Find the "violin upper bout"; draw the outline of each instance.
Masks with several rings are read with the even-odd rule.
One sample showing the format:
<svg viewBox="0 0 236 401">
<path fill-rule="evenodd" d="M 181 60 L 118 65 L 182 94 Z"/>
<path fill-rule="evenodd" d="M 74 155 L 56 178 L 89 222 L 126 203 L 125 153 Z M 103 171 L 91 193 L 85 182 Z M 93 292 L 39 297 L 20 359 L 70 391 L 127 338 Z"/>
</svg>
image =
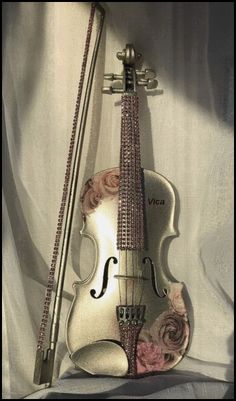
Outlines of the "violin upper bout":
<svg viewBox="0 0 236 401">
<path fill-rule="evenodd" d="M 117 213 L 118 209 L 119 174 L 119 168 L 111 168 L 97 173 L 88 180 L 85 184 L 80 197 L 81 206 L 81 210 L 83 218 L 83 225 L 80 233 L 83 235 L 88 237 L 93 240 L 98 250 L 104 249 L 107 243 L 112 256 L 116 248 Z"/>
<path fill-rule="evenodd" d="M 153 171 L 148 170 L 144 170 L 144 177 L 145 187 L 144 191 L 145 195 L 145 205 L 147 228 L 147 233 L 148 243 L 150 238 L 155 238 L 157 243 L 161 244 L 165 238 L 177 236 L 178 234 L 176 218 L 176 195 L 172 184 L 163 176 Z"/>
</svg>

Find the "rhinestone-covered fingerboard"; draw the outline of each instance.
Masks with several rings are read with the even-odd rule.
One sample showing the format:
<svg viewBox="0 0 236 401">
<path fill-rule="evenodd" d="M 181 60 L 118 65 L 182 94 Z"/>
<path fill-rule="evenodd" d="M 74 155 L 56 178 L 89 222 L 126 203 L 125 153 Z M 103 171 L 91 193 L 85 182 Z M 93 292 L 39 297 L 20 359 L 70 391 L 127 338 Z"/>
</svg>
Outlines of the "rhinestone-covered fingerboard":
<svg viewBox="0 0 236 401">
<path fill-rule="evenodd" d="M 118 218 L 117 241 L 117 248 L 121 250 L 135 250 L 144 248 L 144 216 L 142 180 L 143 174 L 141 167 L 140 142 L 139 133 L 138 104 L 138 98 L 136 94 L 124 94 L 121 99 L 121 139 L 120 162 L 120 176 L 119 195 Z"/>
</svg>

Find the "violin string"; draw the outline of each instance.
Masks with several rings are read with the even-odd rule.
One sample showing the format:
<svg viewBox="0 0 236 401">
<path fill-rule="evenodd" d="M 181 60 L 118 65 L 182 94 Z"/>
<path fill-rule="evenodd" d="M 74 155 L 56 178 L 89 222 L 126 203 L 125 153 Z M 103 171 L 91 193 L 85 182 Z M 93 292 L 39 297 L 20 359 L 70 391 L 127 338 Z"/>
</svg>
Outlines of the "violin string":
<svg viewBox="0 0 236 401">
<path fill-rule="evenodd" d="M 137 300 L 136 293 L 138 285 L 137 284 L 136 279 L 134 282 L 134 291 L 135 305 L 137 305 Z M 135 275 L 137 275 L 137 259 L 136 254 L 137 256 L 137 251 L 135 251 Z"/>
<path fill-rule="evenodd" d="M 128 275 L 127 256 L 128 239 L 127 232 L 127 228 L 128 220 L 127 216 L 128 206 L 128 197 L 126 192 L 126 247 L 125 253 L 126 257 L 125 258 L 125 262 L 126 276 Z M 125 123 L 124 130 L 124 135 L 127 136 L 128 134 L 129 119 L 129 115 L 127 112 L 127 98 L 126 96 L 122 99 L 124 99 L 125 107 L 125 113 L 124 117 Z M 128 301 L 127 298 L 127 290 L 128 284 L 127 280 L 125 280 L 125 284 L 126 304 L 126 306 Z M 128 142 L 126 137 L 126 144 Z M 127 191 L 127 185 L 126 187 L 126 191 Z M 127 177 L 128 179 L 130 178 L 128 177 Z"/>
<path fill-rule="evenodd" d="M 135 134 L 136 136 L 135 127 L 133 123 L 132 130 L 133 136 L 133 140 L 134 152 L 134 178 L 136 183 L 137 174 L 136 176 L 136 159 L 135 142 Z M 137 238 L 137 219 L 136 210 L 135 210 L 134 209 L 135 227 L 135 235 Z M 137 250 L 135 250 L 135 266 L 136 270 L 135 274 L 137 275 L 137 265 L 136 260 Z M 133 106 L 134 104 L 132 100 L 132 106 L 133 122 L 134 124 L 135 115 L 134 114 L 134 108 Z M 135 293 L 139 285 L 139 283 L 136 282 L 135 289 Z M 136 209 L 136 205 L 137 205 L 136 198 L 134 208 Z M 136 191 L 135 193 L 135 198 L 136 196 Z M 135 242 L 136 244 L 136 240 L 135 238 Z M 132 99 L 133 101 L 133 98 Z"/>
<path fill-rule="evenodd" d="M 130 101 L 131 119 L 131 129 L 130 138 L 131 146 L 132 162 L 131 160 L 132 166 L 132 172 L 133 174 L 132 179 L 136 180 L 135 161 L 135 152 L 133 148 L 134 144 L 134 128 L 133 121 L 134 123 L 133 104 L 133 97 L 134 96 L 130 97 Z M 136 221 L 135 202 L 135 191 L 134 191 L 132 199 L 132 211 L 133 225 L 134 229 L 132 232 L 133 237 L 134 235 L 133 242 L 135 245 L 136 243 Z M 132 291 L 134 287 L 134 285 L 132 287 Z M 134 284 L 134 279 L 133 280 L 133 284 Z"/>
<path fill-rule="evenodd" d="M 118 283 L 119 293 L 120 305 L 122 305 L 122 299 L 121 290 L 121 286 L 119 276 L 118 279 Z M 120 270 L 121 258 L 121 252 L 119 249 L 119 253 L 118 268 L 118 275 L 120 274 Z"/>
<path fill-rule="evenodd" d="M 139 261 L 139 254 L 140 252 L 139 249 L 136 255 L 136 261 L 138 273 L 138 291 L 140 287 L 140 276 Z M 137 302 L 138 306 L 140 303 L 141 302 Z"/>
<path fill-rule="evenodd" d="M 126 306 L 128 303 L 128 282 L 126 278 L 125 282 L 125 292 Z M 125 257 L 126 263 L 125 261 L 126 269 L 126 277 L 128 276 L 128 266 L 127 259 L 128 257 L 127 252 L 127 248 L 125 251 L 126 259 Z"/>
<path fill-rule="evenodd" d="M 133 278 L 132 283 L 132 305 L 134 305 L 134 286 L 135 286 L 134 284 L 135 282 Z M 135 273 L 133 256 L 134 256 L 133 253 L 135 251 L 131 251 L 132 253 L 132 273 L 134 278 Z"/>
<path fill-rule="evenodd" d="M 117 238 L 123 238 L 123 245 L 118 242 L 119 249 L 124 250 L 124 258 L 122 258 L 122 264 L 121 269 L 126 276 L 125 282 L 122 286 L 125 290 L 125 304 L 137 302 L 140 296 L 142 276 L 142 269 L 140 269 L 139 252 L 136 252 L 142 247 L 143 237 L 143 233 L 142 210 L 140 210 L 140 199 L 142 196 L 140 184 L 141 162 L 139 152 L 139 137 L 138 114 L 138 99 L 137 94 L 132 95 L 125 93 L 122 97 L 122 125 L 121 123 L 122 134 L 121 143 L 122 143 L 120 164 L 121 168 L 121 197 L 123 204 L 124 218 L 121 222 L 121 226 L 125 223 L 121 232 L 124 232 Z M 133 275 L 132 280 L 131 284 L 128 278 L 130 274 Z M 137 279 L 134 278 L 136 275 Z"/>
<path fill-rule="evenodd" d="M 136 114 L 137 102 L 137 94 L 133 99 L 133 129 L 132 128 L 133 134 L 133 144 L 134 148 L 137 142 L 137 135 L 138 135 L 136 123 L 137 113 Z M 137 199 L 139 195 L 137 189 L 135 192 L 135 226 L 136 228 L 135 233 L 136 237 L 136 241 L 139 241 L 138 238 L 140 234 L 139 231 L 139 212 L 137 209 L 137 205 L 139 204 L 138 199 Z M 139 267 L 138 262 L 138 258 L 139 250 L 135 250 L 135 260 L 136 274 L 138 278 L 136 284 L 136 288 L 137 296 L 136 303 L 138 306 L 138 295 L 140 287 Z M 134 156 L 135 157 L 134 164 L 134 170 L 135 184 L 137 184 L 139 177 L 138 160 L 138 156 L 135 147 Z"/>
<path fill-rule="evenodd" d="M 131 161 L 132 172 L 135 176 L 135 171 L 133 171 L 134 162 L 133 157 L 134 159 L 135 155 L 133 151 L 133 133 L 134 135 L 133 128 L 133 107 L 132 98 L 130 95 L 129 99 L 130 119 L 130 143 Z M 135 215 L 133 207 L 134 207 L 133 202 L 133 197 L 132 200 L 131 209 L 132 217 L 130 218 L 134 219 L 134 227 L 136 227 L 135 220 Z M 134 293 L 134 279 L 132 279 L 132 299 L 133 301 Z M 134 277 L 133 256 L 133 250 L 131 250 L 132 254 L 132 273 Z M 135 233 L 135 231 L 133 229 L 132 235 L 136 234 Z M 133 179 L 133 176 L 132 175 L 131 180 Z M 135 243 L 135 239 L 133 239 L 134 241 Z"/>
<path fill-rule="evenodd" d="M 140 304 L 141 304 L 144 292 L 144 278 L 142 281 L 142 285 L 140 299 Z"/>
<path fill-rule="evenodd" d="M 137 135 L 135 128 L 136 128 L 135 121 L 136 116 L 135 113 L 134 101 L 132 103 L 133 121 L 133 125 L 132 129 L 133 135 L 133 145 L 135 148 L 136 137 L 136 133 Z M 134 170 L 135 184 L 137 181 L 137 160 L 136 149 L 134 149 Z M 136 270 L 135 274 L 138 275 L 137 260 L 137 253 L 138 251 L 136 249 L 135 254 L 135 270 Z M 135 228 L 136 226 L 135 233 L 137 239 L 137 210 L 136 210 L 135 211 Z M 138 281 L 136 282 L 135 291 L 136 292 L 138 292 L 139 286 L 139 275 L 138 277 Z M 138 199 L 135 199 L 135 210 L 136 208 L 138 203 L 137 200 Z M 135 198 L 138 198 L 137 197 L 137 192 L 135 192 Z M 137 298 L 136 300 L 136 305 L 137 303 Z M 134 98 L 132 99 L 135 100 Z"/>
<path fill-rule="evenodd" d="M 143 275 L 143 273 L 141 261 L 141 256 L 142 250 L 140 247 L 137 253 L 137 265 L 139 281 L 139 290 L 141 294 L 140 299 L 138 304 L 140 305 L 141 303 L 142 296 L 144 284 Z M 142 198 L 143 194 L 142 193 L 142 185 L 140 189 L 141 171 L 141 162 L 140 153 L 139 151 L 136 155 L 136 160 L 135 167 L 136 165 L 137 183 L 139 184 L 136 192 L 137 196 Z M 137 95 L 136 94 L 136 99 L 134 113 L 135 130 L 136 136 L 136 144 L 138 149 L 140 149 L 139 129 L 138 118 L 139 100 Z M 143 237 L 143 211 L 139 210 L 138 211 L 138 233 L 139 239 L 140 241 L 140 237 Z M 137 199 L 137 204 L 139 204 L 141 200 Z"/>
<path fill-rule="evenodd" d="M 128 173 L 129 189 L 131 189 L 132 185 L 130 184 L 130 180 L 132 180 L 131 171 L 132 173 L 132 159 L 133 155 L 132 148 L 132 119 L 132 109 L 131 96 L 127 95 L 125 96 L 126 102 L 126 113 L 127 117 L 126 122 L 126 133 L 128 137 L 127 139 L 128 145 L 128 161 L 129 159 L 128 168 Z M 126 226 L 127 244 L 127 248 L 126 252 L 127 252 L 129 256 L 126 260 L 126 264 L 130 264 L 130 252 L 132 252 L 129 248 L 131 244 L 129 243 L 128 238 L 128 214 L 126 214 L 126 219 L 127 228 Z M 132 214 L 132 202 L 130 206 L 130 198 L 127 193 L 126 200 L 126 208 L 127 212 L 131 210 L 131 219 L 133 218 Z M 126 282 L 126 291 L 127 293 L 130 287 L 127 279 Z M 127 265 L 126 275 L 129 275 L 129 266 Z M 127 296 L 127 305 L 128 303 L 128 294 Z"/>
<path fill-rule="evenodd" d="M 127 247 L 128 243 L 127 232 L 127 219 L 128 201 L 128 196 L 126 196 L 126 223 L 125 238 L 126 242 L 125 253 L 125 271 L 126 277 L 128 274 L 127 257 Z M 129 117 L 130 116 L 126 116 L 126 111 L 127 113 L 126 107 L 127 109 L 126 101 L 126 97 L 124 97 L 125 110 L 124 119 L 125 120 L 124 131 L 125 136 L 127 136 L 127 130 L 128 132 L 127 125 L 127 121 Z M 125 303 L 127 306 L 127 284 L 128 286 L 127 280 L 125 280 Z M 127 137 L 126 139 L 126 146 L 127 144 Z M 127 191 L 127 186 L 125 187 L 126 191 Z"/>
<path fill-rule="evenodd" d="M 144 286 L 145 282 L 143 274 L 143 270 L 142 266 L 143 268 L 142 264 L 141 267 L 140 271 L 142 280 L 141 291 L 139 303 L 140 305 L 142 302 L 142 301 L 144 290 Z M 141 253 L 140 251 L 140 256 L 139 260 L 141 261 Z"/>
</svg>

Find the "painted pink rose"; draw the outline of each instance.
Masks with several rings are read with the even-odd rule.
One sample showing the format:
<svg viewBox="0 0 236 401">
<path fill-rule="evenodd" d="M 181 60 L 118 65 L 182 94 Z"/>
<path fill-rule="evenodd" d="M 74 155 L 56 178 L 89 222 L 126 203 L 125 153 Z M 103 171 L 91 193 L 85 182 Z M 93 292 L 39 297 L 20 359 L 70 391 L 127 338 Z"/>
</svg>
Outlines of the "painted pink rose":
<svg viewBox="0 0 236 401">
<path fill-rule="evenodd" d="M 87 183 L 87 185 L 86 189 L 83 194 L 81 199 L 82 201 L 82 211 L 84 215 L 88 215 L 94 212 L 96 208 L 101 203 L 102 195 L 98 191 L 94 191 L 94 188 L 90 186 L 91 185 Z"/>
<path fill-rule="evenodd" d="M 158 345 L 151 341 L 147 342 L 143 341 L 138 341 L 137 346 L 137 354 L 136 358 L 137 370 L 137 374 L 141 374 L 158 371 L 165 371 L 170 369 L 178 362 L 181 357 L 181 355 L 177 353 L 163 353 L 162 349 Z"/>
<path fill-rule="evenodd" d="M 171 306 L 174 310 L 177 313 L 181 315 L 186 315 L 187 313 L 183 298 L 182 294 L 183 284 L 181 283 L 174 283 L 170 285 L 170 290 L 168 294 Z"/>
<path fill-rule="evenodd" d="M 118 168 L 117 168 L 107 171 L 106 171 L 94 177 L 94 184 L 100 193 L 105 197 L 109 196 L 113 196 L 117 194 L 119 189 L 119 178 L 120 174 Z"/>
<path fill-rule="evenodd" d="M 187 345 L 189 336 L 189 325 L 183 317 L 176 313 L 167 311 L 162 313 L 154 322 L 150 329 L 150 333 L 153 339 L 161 348 L 163 352 L 168 353 L 174 352 L 178 352 L 185 349 Z"/>
<path fill-rule="evenodd" d="M 106 197 L 111 197 L 111 198 L 117 194 L 119 189 L 119 170 L 120 169 L 116 168 L 96 175 L 91 179 L 86 182 L 83 192 L 81 196 L 82 210 L 84 217 L 94 212 L 96 208 L 100 205 L 101 201 Z"/>
<path fill-rule="evenodd" d="M 156 344 L 152 342 L 147 342 L 139 341 L 137 344 L 137 352 L 136 357 L 137 369 L 137 373 L 140 374 L 156 371 L 160 371 L 164 369 L 165 361 L 165 356 L 161 348 Z"/>
</svg>

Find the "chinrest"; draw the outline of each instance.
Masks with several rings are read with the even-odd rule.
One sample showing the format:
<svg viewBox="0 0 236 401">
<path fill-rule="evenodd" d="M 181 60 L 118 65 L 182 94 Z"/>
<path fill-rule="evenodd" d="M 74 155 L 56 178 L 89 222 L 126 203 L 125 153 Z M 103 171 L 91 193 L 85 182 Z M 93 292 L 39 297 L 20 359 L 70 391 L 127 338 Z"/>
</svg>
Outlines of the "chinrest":
<svg viewBox="0 0 236 401">
<path fill-rule="evenodd" d="M 76 367 L 82 369 L 87 372 L 94 375 L 109 375 L 121 377 L 126 375 L 128 371 L 128 359 L 126 354 L 124 350 L 121 345 L 116 342 L 109 340 L 104 340 L 100 341 L 97 341 L 87 345 L 72 353 L 70 357 L 72 361 Z"/>
</svg>

